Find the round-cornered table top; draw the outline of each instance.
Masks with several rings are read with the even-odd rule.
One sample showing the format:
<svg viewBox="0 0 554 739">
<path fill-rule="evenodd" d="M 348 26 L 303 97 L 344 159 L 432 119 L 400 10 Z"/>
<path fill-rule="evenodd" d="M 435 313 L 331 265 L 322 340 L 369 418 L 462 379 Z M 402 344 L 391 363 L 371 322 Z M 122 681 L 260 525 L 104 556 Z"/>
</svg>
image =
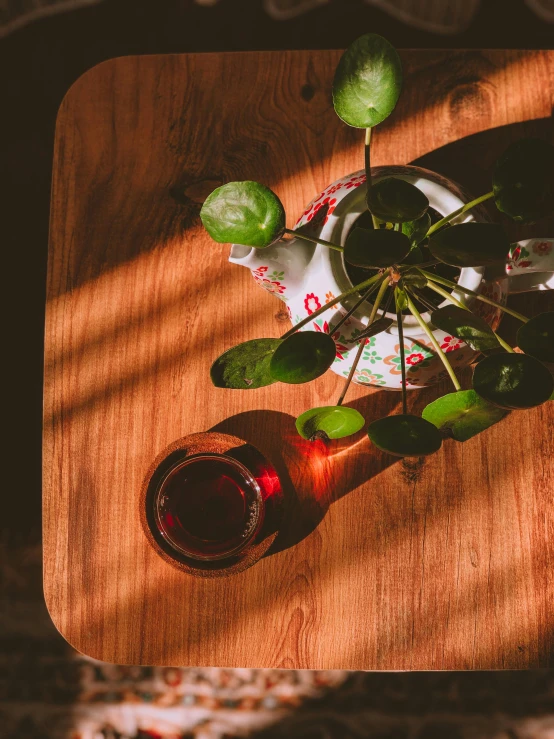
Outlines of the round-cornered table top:
<svg viewBox="0 0 554 739">
<path fill-rule="evenodd" d="M 108 662 L 169 665 L 400 670 L 521 668 L 554 665 L 552 403 L 515 414 L 464 444 L 445 442 L 440 452 L 421 463 L 396 460 L 371 447 L 364 435 L 325 448 L 299 439 L 293 419 L 309 407 L 334 403 L 342 381 L 332 373 L 305 387 L 276 385 L 249 393 L 212 388 L 208 371 L 214 357 L 241 340 L 284 333 L 289 325 L 285 304 L 257 288 L 248 271 L 227 262 L 227 247 L 211 243 L 198 218 L 202 195 L 223 181 L 253 179 L 270 185 L 284 202 L 291 227 L 313 195 L 340 176 L 363 166 L 363 133 L 338 121 L 329 98 L 338 50 L 131 57 L 107 61 L 84 74 L 66 94 L 57 121 L 52 194 L 45 349 L 44 454 L 44 583 L 47 605 L 58 629 L 76 649 Z M 551 136 L 553 53 L 538 51 L 403 51 L 405 90 L 393 115 L 374 132 L 373 164 L 416 162 L 463 182 L 473 193 L 487 192 L 494 158 L 513 140 L 523 135 Z M 288 497 L 288 526 L 265 557 L 249 569 L 229 577 L 210 580 L 188 576 L 166 563 L 150 546 L 140 524 L 137 501 L 146 471 L 163 448 L 187 434 L 213 429 L 238 436 L 257 446 L 277 468 Z M 399 409 L 398 393 L 352 387 L 346 401 L 372 419 Z M 518 299 L 520 310 L 543 310 L 549 296 L 535 294 Z M 439 392 L 434 388 L 408 394 L 416 413 Z M 544 235 L 545 223 L 512 235 Z"/>
</svg>

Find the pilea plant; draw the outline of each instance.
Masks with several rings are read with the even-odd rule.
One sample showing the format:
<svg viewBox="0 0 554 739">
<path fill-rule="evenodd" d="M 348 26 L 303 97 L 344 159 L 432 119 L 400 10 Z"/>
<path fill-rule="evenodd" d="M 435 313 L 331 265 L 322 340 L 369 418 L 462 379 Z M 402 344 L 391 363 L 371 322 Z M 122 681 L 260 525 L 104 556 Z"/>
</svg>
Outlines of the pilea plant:
<svg viewBox="0 0 554 739">
<path fill-rule="evenodd" d="M 403 82 L 399 54 L 383 37 L 368 33 L 355 41 L 341 57 L 333 81 L 333 100 L 336 113 L 347 124 L 365 131 L 364 153 L 369 227 L 354 227 L 343 244 L 330 243 L 286 228 L 284 209 L 278 197 L 268 187 L 253 181 L 231 182 L 214 190 L 204 202 L 200 215 L 204 226 L 215 242 L 229 242 L 262 249 L 292 235 L 342 252 L 347 263 L 372 271 L 369 277 L 326 303 L 279 338 L 259 338 L 239 344 L 218 357 L 211 368 L 212 383 L 218 387 L 252 390 L 278 382 L 296 384 L 316 380 L 331 366 L 337 353 L 333 335 L 363 303 L 375 295 L 367 327 L 355 338 L 359 344 L 356 357 L 336 405 L 305 410 L 296 421 L 297 432 L 306 439 L 336 439 L 357 433 L 367 422 L 357 410 L 342 405 L 367 340 L 393 324 L 386 315 L 393 300 L 397 318 L 402 378 L 402 413 L 371 421 L 366 433 L 377 448 L 398 456 L 425 456 L 438 450 L 445 435 L 463 442 L 502 419 L 509 411 L 533 407 L 553 398 L 554 381 L 544 362 L 554 362 L 554 312 L 530 318 L 428 270 L 440 263 L 459 268 L 489 266 L 504 261 L 511 245 L 500 225 L 472 222 L 450 225 L 454 219 L 483 202 L 491 199 L 499 210 L 518 222 L 531 223 L 547 215 L 554 207 L 554 147 L 543 140 L 525 139 L 512 144 L 499 158 L 493 171 L 492 190 L 432 223 L 427 196 L 409 182 L 392 177 L 371 183 L 371 142 L 373 129 L 390 115 L 398 100 Z M 402 315 L 412 313 L 443 364 L 456 389 L 426 406 L 421 417 L 406 413 L 406 367 Z M 429 308 L 431 324 L 462 340 L 480 355 L 473 373 L 473 388 L 463 391 L 449 360 L 417 306 L 423 305 Z M 519 320 L 518 353 L 458 298 L 462 293 L 494 306 Z M 328 331 L 298 331 L 325 311 L 352 295 L 360 298 Z M 451 304 L 437 309 L 421 291 L 433 291 Z"/>
</svg>

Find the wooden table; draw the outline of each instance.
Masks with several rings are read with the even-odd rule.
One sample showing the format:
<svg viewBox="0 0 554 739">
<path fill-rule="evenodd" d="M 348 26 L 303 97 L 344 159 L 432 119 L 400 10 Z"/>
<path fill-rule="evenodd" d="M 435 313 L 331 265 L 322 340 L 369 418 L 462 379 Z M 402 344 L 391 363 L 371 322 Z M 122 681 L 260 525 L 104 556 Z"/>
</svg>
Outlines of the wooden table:
<svg viewBox="0 0 554 739">
<path fill-rule="evenodd" d="M 256 287 L 247 270 L 227 264 L 227 247 L 215 245 L 201 228 L 198 215 L 202 196 L 220 181 L 259 179 L 275 189 L 286 207 L 290 226 L 312 196 L 337 177 L 363 167 L 362 134 L 338 121 L 330 102 L 330 83 L 340 52 L 302 51 L 118 58 L 95 67 L 76 82 L 63 101 L 57 123 L 53 180 L 46 330 L 44 430 L 44 587 L 50 614 L 62 634 L 76 649 L 103 660 L 123 663 L 389 670 L 520 668 L 554 665 L 552 404 L 516 414 L 466 444 L 445 443 L 441 451 L 423 463 L 401 462 L 372 449 L 366 439 L 332 445 L 328 456 L 309 454 L 294 430 L 294 417 L 305 408 L 335 400 L 342 382 L 333 373 L 307 386 L 274 386 L 251 393 L 213 389 L 207 375 L 212 359 L 234 343 L 258 336 L 277 336 L 289 326 L 285 306 Z M 144 474 L 159 451 L 179 436 L 216 427 L 254 442 L 276 465 L 296 506 L 278 551 L 241 574 L 211 582 L 175 571 L 152 551 L 140 527 L 137 501 Z M 376 131 L 373 164 L 417 162 L 464 181 L 475 193 L 484 192 L 496 155 L 520 135 L 550 135 L 554 54 L 540 51 L 403 51 L 406 82 L 397 111 Z M 399 394 L 355 387 L 349 395 L 350 403 L 372 417 L 399 410 Z M 409 405 L 417 411 L 439 392 L 436 388 L 409 394 Z M 544 309 L 545 296 L 534 296 L 518 305 Z"/>
</svg>

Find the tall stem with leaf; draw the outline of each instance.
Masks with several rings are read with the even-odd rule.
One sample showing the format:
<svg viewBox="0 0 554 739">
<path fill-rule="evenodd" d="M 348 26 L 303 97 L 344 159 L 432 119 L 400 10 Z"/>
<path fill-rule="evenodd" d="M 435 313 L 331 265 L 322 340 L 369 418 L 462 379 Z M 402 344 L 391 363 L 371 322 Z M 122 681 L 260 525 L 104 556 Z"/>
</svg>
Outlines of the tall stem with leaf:
<svg viewBox="0 0 554 739">
<path fill-rule="evenodd" d="M 372 185 L 371 165 L 371 148 L 372 128 L 368 126 L 365 130 L 364 162 L 365 173 L 366 177 L 366 189 L 368 192 Z M 379 228 L 379 224 L 372 212 L 371 215 L 374 230 Z"/>
</svg>

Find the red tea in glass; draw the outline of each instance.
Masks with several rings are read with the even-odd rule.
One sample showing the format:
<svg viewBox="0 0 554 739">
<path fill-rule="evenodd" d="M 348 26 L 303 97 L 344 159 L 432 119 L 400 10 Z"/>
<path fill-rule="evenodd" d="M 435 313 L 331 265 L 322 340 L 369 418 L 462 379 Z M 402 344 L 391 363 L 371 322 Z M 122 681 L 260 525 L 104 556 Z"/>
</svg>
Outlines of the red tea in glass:
<svg viewBox="0 0 554 739">
<path fill-rule="evenodd" d="M 198 454 L 177 462 L 165 474 L 158 484 L 154 499 L 155 522 L 159 532 L 172 548 L 188 557 L 205 561 L 223 559 L 239 552 L 253 539 L 259 530 L 263 516 L 263 503 L 259 485 L 248 469 L 236 459 L 220 454 Z"/>
</svg>

